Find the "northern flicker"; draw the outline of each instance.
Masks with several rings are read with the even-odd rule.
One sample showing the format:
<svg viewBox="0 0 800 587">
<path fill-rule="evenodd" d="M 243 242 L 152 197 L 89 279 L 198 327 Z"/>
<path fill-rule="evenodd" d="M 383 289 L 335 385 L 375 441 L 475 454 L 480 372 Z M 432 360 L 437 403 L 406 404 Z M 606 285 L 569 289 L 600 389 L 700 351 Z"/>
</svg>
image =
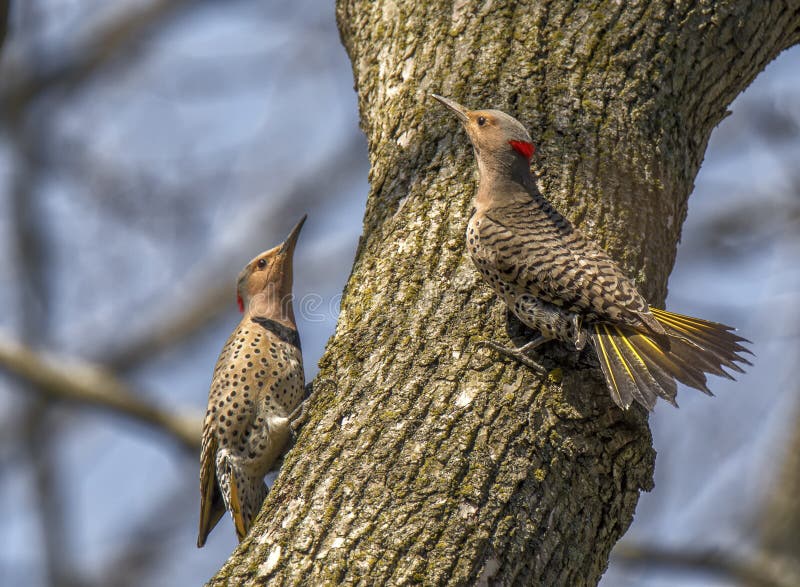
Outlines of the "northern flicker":
<svg viewBox="0 0 800 587">
<path fill-rule="evenodd" d="M 542 369 L 527 353 L 546 341 L 556 339 L 580 351 L 589 340 L 597 355 L 612 398 L 624 410 L 635 401 L 652 411 L 658 396 L 676 405 L 676 380 L 709 394 L 705 373 L 733 378 L 724 368 L 743 373 L 738 363 L 750 364 L 740 353 L 749 351 L 739 343 L 749 342 L 733 333 L 731 327 L 650 307 L 634 283 L 605 252 L 584 236 L 540 194 L 529 167 L 535 146 L 522 123 L 498 110 L 469 110 L 448 98 L 432 96 L 457 115 L 472 142 L 479 169 L 479 183 L 466 235 L 468 251 L 479 272 L 522 323 L 539 333 L 535 338 L 516 350 L 488 341 L 489 346 L 534 368 Z"/>
<path fill-rule="evenodd" d="M 223 347 L 214 370 L 202 435 L 200 484 L 201 500 L 198 547 L 203 546 L 210 532 L 227 509 L 231 514 L 239 542 L 245 537 L 267 494 L 264 477 L 286 450 L 291 433 L 291 423 L 304 398 L 304 375 L 300 342 L 292 306 L 293 255 L 298 236 L 305 220 L 305 215 L 282 244 L 258 255 L 244 267 L 237 280 L 237 301 L 243 317 Z"/>
</svg>

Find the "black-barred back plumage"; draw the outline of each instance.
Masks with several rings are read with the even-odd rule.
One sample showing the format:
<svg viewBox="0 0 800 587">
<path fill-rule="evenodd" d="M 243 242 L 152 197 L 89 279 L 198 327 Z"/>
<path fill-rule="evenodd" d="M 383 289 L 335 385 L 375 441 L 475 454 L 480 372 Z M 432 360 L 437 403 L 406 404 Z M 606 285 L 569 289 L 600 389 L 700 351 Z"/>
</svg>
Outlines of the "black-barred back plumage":
<svg viewBox="0 0 800 587">
<path fill-rule="evenodd" d="M 254 258 L 245 268 L 239 278 L 237 293 L 244 316 L 222 349 L 213 373 L 207 410 L 203 426 L 200 475 L 201 503 L 198 546 L 203 546 L 209 533 L 227 509 L 231 514 L 238 539 L 242 540 L 247 533 L 267 494 L 264 477 L 281 457 L 289 444 L 292 413 L 300 406 L 304 397 L 304 379 L 302 355 L 291 302 L 293 251 L 304 217 L 283 244 Z"/>
<path fill-rule="evenodd" d="M 750 364 L 740 353 L 748 351 L 740 344 L 746 340 L 733 333 L 731 327 L 651 308 L 637 289 L 635 284 L 603 250 L 586 238 L 539 193 L 530 171 L 531 139 L 524 127 L 509 115 L 496 110 L 470 111 L 450 100 L 434 96 L 457 114 L 474 145 L 481 177 L 466 235 L 467 247 L 477 269 L 519 319 L 541 336 L 509 355 L 518 357 L 547 340 L 561 340 L 580 350 L 589 339 L 595 349 L 613 400 L 622 408 L 628 408 L 634 400 L 651 410 L 659 396 L 675 404 L 676 380 L 708 393 L 706 373 L 731 377 L 725 368 L 741 372 L 740 364 Z"/>
</svg>

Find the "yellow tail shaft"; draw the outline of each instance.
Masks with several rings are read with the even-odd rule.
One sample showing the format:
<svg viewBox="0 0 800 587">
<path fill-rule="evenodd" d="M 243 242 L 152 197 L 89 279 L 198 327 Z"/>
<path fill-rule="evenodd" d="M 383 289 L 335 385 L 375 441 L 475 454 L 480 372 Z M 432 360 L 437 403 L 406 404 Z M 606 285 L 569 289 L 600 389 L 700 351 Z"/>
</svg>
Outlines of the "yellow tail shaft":
<svg viewBox="0 0 800 587">
<path fill-rule="evenodd" d="M 652 315 L 663 327 L 667 335 L 667 344 L 657 342 L 655 338 L 629 327 L 602 322 L 591 325 L 591 338 L 613 399 L 620 407 L 627 409 L 634 400 L 652 411 L 658 397 L 662 397 L 674 405 L 677 391 L 676 380 L 711 395 L 706 383 L 706 373 L 734 379 L 724 368 L 743 373 L 740 364 L 751 364 L 740 354 L 751 352 L 740 344 L 748 341 L 734 333 L 732 328 L 722 324 L 651 308 Z"/>
</svg>

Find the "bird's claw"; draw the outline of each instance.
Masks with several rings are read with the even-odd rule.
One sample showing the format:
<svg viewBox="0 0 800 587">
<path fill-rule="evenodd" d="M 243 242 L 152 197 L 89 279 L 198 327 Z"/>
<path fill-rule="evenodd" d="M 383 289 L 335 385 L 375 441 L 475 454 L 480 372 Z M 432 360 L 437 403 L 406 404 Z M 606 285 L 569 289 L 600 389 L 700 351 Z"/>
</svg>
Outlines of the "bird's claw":
<svg viewBox="0 0 800 587">
<path fill-rule="evenodd" d="M 305 399 L 289 416 L 289 428 L 293 443 L 295 441 L 299 430 L 307 421 L 309 412 L 308 407 L 309 401 L 314 394 Z"/>
<path fill-rule="evenodd" d="M 499 343 L 489 340 L 483 340 L 476 343 L 481 346 L 487 346 L 507 357 L 513 359 L 540 374 L 545 375 L 548 371 L 543 366 L 529 357 L 520 349 L 510 348 L 506 347 Z"/>
</svg>

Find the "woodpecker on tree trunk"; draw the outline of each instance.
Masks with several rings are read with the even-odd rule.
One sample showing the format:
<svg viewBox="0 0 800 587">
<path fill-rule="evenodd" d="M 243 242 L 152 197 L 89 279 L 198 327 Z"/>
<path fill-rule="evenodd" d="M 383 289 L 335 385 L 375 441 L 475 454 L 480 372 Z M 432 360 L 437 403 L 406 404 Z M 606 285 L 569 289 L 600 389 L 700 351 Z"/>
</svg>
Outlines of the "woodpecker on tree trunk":
<svg viewBox="0 0 800 587">
<path fill-rule="evenodd" d="M 287 449 L 292 431 L 292 423 L 304 399 L 304 375 L 300 342 L 292 306 L 293 255 L 298 236 L 305 220 L 305 215 L 282 244 L 259 255 L 249 262 L 238 276 L 237 301 L 243 317 L 223 348 L 214 370 L 202 435 L 200 485 L 201 499 L 198 548 L 204 545 L 208 535 L 227 509 L 231 514 L 239 542 L 245 537 L 267 494 L 264 477 Z"/>
<path fill-rule="evenodd" d="M 529 167 L 534 148 L 529 132 L 516 119 L 498 110 L 469 110 L 450 99 L 432 95 L 458 116 L 472 143 L 481 176 L 466 234 L 468 250 L 479 272 L 521 321 L 540 335 L 517 350 L 489 341 L 489 346 L 537 370 L 544 371 L 527 353 L 548 340 L 560 340 L 580 351 L 589 340 L 596 353 L 613 400 L 625 410 L 635 401 L 652 410 L 659 396 L 676 405 L 676 380 L 711 395 L 706 383 L 706 372 L 734 379 L 724 368 L 743 373 L 738 363 L 751 364 L 740 353 L 751 352 L 739 344 L 747 341 L 733 333 L 731 327 L 650 307 L 633 282 L 606 253 L 577 230 L 539 192 Z"/>
</svg>

